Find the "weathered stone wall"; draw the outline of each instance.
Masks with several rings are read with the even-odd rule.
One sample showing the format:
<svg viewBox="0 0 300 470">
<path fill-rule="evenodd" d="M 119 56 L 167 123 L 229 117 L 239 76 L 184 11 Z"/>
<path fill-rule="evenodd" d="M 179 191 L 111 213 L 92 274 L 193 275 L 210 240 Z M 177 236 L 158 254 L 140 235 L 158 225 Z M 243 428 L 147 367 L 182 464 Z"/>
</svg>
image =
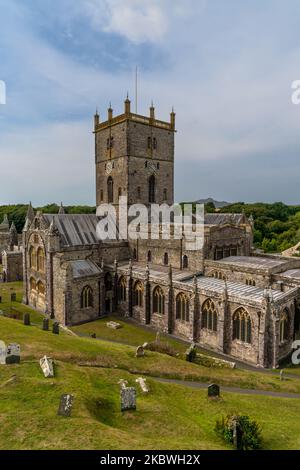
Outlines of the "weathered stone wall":
<svg viewBox="0 0 300 470">
<path fill-rule="evenodd" d="M 2 258 L 4 279 L 7 282 L 23 281 L 23 251 L 15 251 L 13 252 L 9 251 L 5 251 Z"/>
</svg>

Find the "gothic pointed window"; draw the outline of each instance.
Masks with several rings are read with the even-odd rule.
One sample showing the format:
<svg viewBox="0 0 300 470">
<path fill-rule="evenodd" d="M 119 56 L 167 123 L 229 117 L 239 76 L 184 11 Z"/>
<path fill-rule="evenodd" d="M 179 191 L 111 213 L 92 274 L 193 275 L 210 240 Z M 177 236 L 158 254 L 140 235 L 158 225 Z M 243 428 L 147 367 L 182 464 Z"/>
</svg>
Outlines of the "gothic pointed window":
<svg viewBox="0 0 300 470">
<path fill-rule="evenodd" d="M 93 307 L 93 292 L 90 286 L 85 286 L 82 291 L 81 294 L 81 308 L 88 308 Z"/>
<path fill-rule="evenodd" d="M 105 288 L 106 291 L 111 291 L 112 289 L 112 277 L 110 273 L 106 273 L 105 276 L 104 280 Z"/>
<path fill-rule="evenodd" d="M 134 286 L 133 297 L 133 304 L 134 306 L 143 307 L 143 294 L 144 290 L 141 281 L 137 281 Z"/>
<path fill-rule="evenodd" d="M 151 149 L 151 138 L 149 135 L 148 140 L 148 149 Z"/>
<path fill-rule="evenodd" d="M 44 250 L 40 247 L 37 252 L 37 267 L 38 271 L 43 272 L 45 271 L 45 261 Z"/>
<path fill-rule="evenodd" d="M 181 320 L 179 321 L 184 321 L 188 322 L 189 320 L 189 301 L 187 297 L 184 293 L 179 293 L 176 298 L 176 319 Z"/>
<path fill-rule="evenodd" d="M 233 331 L 232 329 L 233 337 L 232 335 L 233 340 L 237 339 L 243 342 L 251 343 L 252 337 L 252 324 L 250 316 L 246 310 L 242 307 L 237 309 L 233 316 Z"/>
<path fill-rule="evenodd" d="M 188 267 L 188 259 L 187 255 L 184 255 L 183 257 L 183 261 L 182 263 L 183 269 L 187 269 Z"/>
<path fill-rule="evenodd" d="M 118 285 L 118 295 L 119 301 L 124 302 L 126 301 L 126 290 L 127 286 L 126 279 L 123 275 L 119 280 Z"/>
<path fill-rule="evenodd" d="M 168 253 L 165 253 L 164 256 L 164 265 L 168 265 L 169 262 Z"/>
<path fill-rule="evenodd" d="M 155 176 L 153 175 L 151 175 L 149 179 L 149 203 L 155 203 Z"/>
<path fill-rule="evenodd" d="M 157 313 L 163 315 L 165 312 L 165 297 L 162 288 L 159 286 L 158 286 L 154 289 L 153 294 L 153 301 L 152 305 L 153 305 L 152 309 L 153 313 Z"/>
<path fill-rule="evenodd" d="M 151 263 L 152 261 L 152 254 L 150 250 L 149 250 L 147 254 L 147 259 L 148 263 Z"/>
<path fill-rule="evenodd" d="M 217 309 L 215 304 L 212 299 L 207 299 L 202 306 L 201 313 L 202 311 L 202 328 L 208 329 L 212 331 L 217 331 Z"/>
<path fill-rule="evenodd" d="M 288 340 L 288 312 L 286 308 L 281 315 L 280 322 L 280 343 L 282 343 L 287 340 Z"/>
<path fill-rule="evenodd" d="M 111 176 L 107 179 L 107 197 L 108 203 L 113 203 L 113 180 Z"/>
<path fill-rule="evenodd" d="M 36 269 L 37 265 L 37 261 L 36 252 L 34 247 L 30 247 L 29 251 L 30 265 L 31 268 Z"/>
</svg>

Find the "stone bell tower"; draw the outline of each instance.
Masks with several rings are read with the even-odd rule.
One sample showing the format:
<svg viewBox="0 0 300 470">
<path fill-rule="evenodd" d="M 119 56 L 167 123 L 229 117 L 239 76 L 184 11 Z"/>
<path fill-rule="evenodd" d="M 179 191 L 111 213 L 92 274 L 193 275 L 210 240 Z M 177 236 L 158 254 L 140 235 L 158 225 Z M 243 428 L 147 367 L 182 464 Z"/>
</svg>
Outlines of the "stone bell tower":
<svg viewBox="0 0 300 470">
<path fill-rule="evenodd" d="M 101 123 L 98 111 L 94 117 L 95 151 L 96 177 L 96 201 L 97 207 L 102 203 L 111 203 L 117 206 L 120 196 L 127 196 L 129 205 L 140 203 L 148 206 L 152 203 L 160 204 L 165 203 L 171 205 L 174 201 L 174 144 L 175 124 L 175 114 L 173 110 L 170 115 L 170 123 L 156 119 L 154 105 L 150 106 L 150 115 L 146 117 L 131 112 L 131 103 L 128 96 L 124 103 L 124 113 L 114 117 L 111 104 L 108 109 L 107 119 Z"/>
</svg>

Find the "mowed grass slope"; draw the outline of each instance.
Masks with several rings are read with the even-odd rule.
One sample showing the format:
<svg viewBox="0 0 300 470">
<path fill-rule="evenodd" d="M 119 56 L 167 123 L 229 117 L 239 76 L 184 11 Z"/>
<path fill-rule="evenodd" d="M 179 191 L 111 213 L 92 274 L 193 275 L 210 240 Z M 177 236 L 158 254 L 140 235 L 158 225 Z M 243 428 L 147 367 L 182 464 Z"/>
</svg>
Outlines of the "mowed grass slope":
<svg viewBox="0 0 300 470">
<path fill-rule="evenodd" d="M 300 424 L 297 418 L 300 411 L 300 400 L 223 393 L 220 401 L 208 401 L 206 391 L 193 389 L 180 385 L 159 383 L 148 375 L 164 376 L 177 374 L 191 378 L 200 378 L 206 369 L 175 358 L 156 353 L 148 352 L 145 358 L 135 358 L 135 348 L 108 342 L 70 336 L 64 332 L 58 336 L 34 326 L 26 327 L 16 320 L 0 318 L 0 338 L 8 342 L 15 341 L 21 344 L 22 360 L 20 365 L 0 366 L 0 449 L 219 449 L 228 448 L 214 433 L 215 419 L 223 414 L 242 412 L 258 420 L 263 429 L 264 445 L 265 449 L 298 449 L 300 445 Z M 147 395 L 143 395 L 138 388 L 137 411 L 121 413 L 118 381 L 123 377 L 133 386 L 137 377 L 145 374 L 152 391 Z M 56 416 L 61 393 L 72 393 L 75 397 L 74 406 L 71 418 Z M 37 361 L 45 353 L 56 359 L 56 376 L 52 379 L 45 379 Z M 247 372 L 216 370 L 220 375 L 218 382 L 232 374 L 235 381 L 240 373 L 242 379 Z M 101 367 L 79 366 L 80 363 L 90 363 Z M 259 377 L 265 374 L 255 374 Z"/>
</svg>

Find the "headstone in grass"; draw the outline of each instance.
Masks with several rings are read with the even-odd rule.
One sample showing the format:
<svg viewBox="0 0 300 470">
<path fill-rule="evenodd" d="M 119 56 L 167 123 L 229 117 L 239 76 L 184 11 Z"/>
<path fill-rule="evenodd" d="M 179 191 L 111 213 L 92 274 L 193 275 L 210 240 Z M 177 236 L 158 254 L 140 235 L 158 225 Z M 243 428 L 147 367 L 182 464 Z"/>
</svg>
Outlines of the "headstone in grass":
<svg viewBox="0 0 300 470">
<path fill-rule="evenodd" d="M 141 377 L 140 377 L 136 379 L 136 382 L 140 385 L 141 389 L 144 392 L 142 393 L 147 393 L 149 392 L 149 388 L 146 383 L 146 379 Z"/>
<path fill-rule="evenodd" d="M 30 326 L 30 315 L 29 313 L 25 313 L 24 316 L 23 320 L 24 324 L 24 325 L 29 326 Z"/>
<path fill-rule="evenodd" d="M 50 378 L 54 377 L 54 373 L 53 360 L 45 355 L 45 356 L 40 359 L 40 366 L 42 370 L 44 375 L 46 378 Z"/>
<path fill-rule="evenodd" d="M 7 353 L 6 360 L 6 364 L 19 364 L 20 362 L 20 345 L 16 343 L 12 343 L 7 346 Z"/>
<path fill-rule="evenodd" d="M 3 342 L 5 341 L 0 340 L 0 365 L 4 365 L 6 364 L 7 348 L 5 343 Z"/>
<path fill-rule="evenodd" d="M 2 303 L 2 296 L 0 296 L 0 303 Z"/>
<path fill-rule="evenodd" d="M 16 302 L 16 293 L 11 293 L 11 300 L 12 302 Z"/>
<path fill-rule="evenodd" d="M 89 336 L 91 336 L 91 338 L 96 339 L 96 333 L 93 333 Z"/>
<path fill-rule="evenodd" d="M 54 334 L 59 334 L 59 324 L 58 322 L 54 322 L 52 328 L 53 335 Z"/>
<path fill-rule="evenodd" d="M 136 409 L 136 389 L 133 387 L 127 387 L 125 388 L 121 388 L 120 394 L 121 400 L 121 411 L 137 410 Z"/>
<path fill-rule="evenodd" d="M 118 329 L 122 327 L 122 325 L 120 323 L 112 321 L 110 321 L 106 323 L 106 326 L 111 329 Z"/>
<path fill-rule="evenodd" d="M 136 356 L 137 358 L 142 357 L 146 356 L 145 355 L 145 351 L 143 346 L 141 345 L 137 347 L 136 352 Z"/>
<path fill-rule="evenodd" d="M 197 349 L 195 344 L 193 342 L 189 347 L 186 352 L 186 360 L 189 362 L 194 362 L 196 358 L 197 353 Z"/>
<path fill-rule="evenodd" d="M 220 387 L 216 384 L 212 384 L 208 386 L 208 397 L 211 398 L 219 397 L 220 395 Z"/>
<path fill-rule="evenodd" d="M 65 394 L 61 395 L 59 407 L 58 411 L 58 415 L 68 417 L 72 416 L 71 415 L 73 405 L 74 397 L 74 396 L 70 394 Z"/>
<path fill-rule="evenodd" d="M 49 320 L 48 318 L 44 318 L 43 321 L 42 325 L 42 329 L 45 331 L 49 331 Z"/>
</svg>

